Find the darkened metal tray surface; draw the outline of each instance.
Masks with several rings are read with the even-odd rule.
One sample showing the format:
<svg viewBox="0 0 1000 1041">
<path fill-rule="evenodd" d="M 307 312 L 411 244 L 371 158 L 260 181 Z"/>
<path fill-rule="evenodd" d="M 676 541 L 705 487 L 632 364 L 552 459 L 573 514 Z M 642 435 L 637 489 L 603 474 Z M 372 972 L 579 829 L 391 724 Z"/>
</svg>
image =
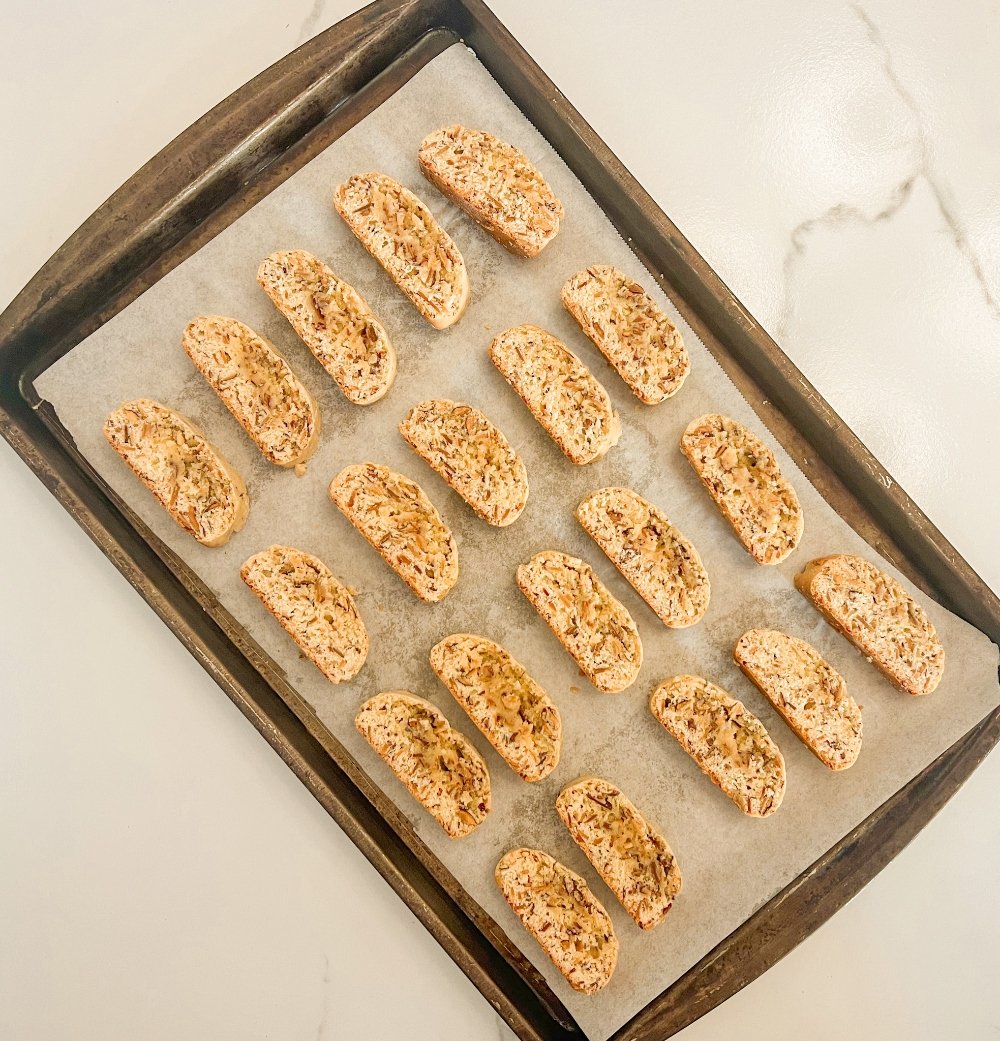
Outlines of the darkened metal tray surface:
<svg viewBox="0 0 1000 1041">
<path fill-rule="evenodd" d="M 386 796 L 376 788 L 242 629 L 227 622 L 198 578 L 131 513 L 84 460 L 32 383 L 39 374 L 366 115 L 457 38 L 465 42 L 586 187 L 770 430 L 827 500 L 872 546 L 945 606 L 1000 643 L 1000 602 L 841 421 L 499 22 L 479 0 L 379 0 L 296 50 L 225 100 L 150 161 L 70 238 L 0 317 L 0 431 L 291 767 L 515 1031 L 526 1040 L 579 1037 L 573 1020 L 527 961 L 430 854 Z M 775 963 L 862 888 L 931 819 L 1000 738 L 1000 710 L 994 711 L 616 1033 L 617 1040 L 650 1041 L 670 1035 L 714 1007 Z"/>
</svg>

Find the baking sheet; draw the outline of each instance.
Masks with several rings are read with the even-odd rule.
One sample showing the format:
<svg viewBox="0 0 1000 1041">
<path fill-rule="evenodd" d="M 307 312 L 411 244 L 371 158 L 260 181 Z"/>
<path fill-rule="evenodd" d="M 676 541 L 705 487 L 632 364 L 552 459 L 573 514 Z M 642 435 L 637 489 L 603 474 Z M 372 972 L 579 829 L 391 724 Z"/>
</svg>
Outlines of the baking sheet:
<svg viewBox="0 0 1000 1041">
<path fill-rule="evenodd" d="M 718 366 L 678 316 L 692 359 L 692 373 L 676 398 L 652 409 L 638 403 L 561 308 L 558 289 L 570 274 L 596 261 L 615 263 L 652 289 L 651 280 L 594 202 L 466 48 L 457 44 L 432 61 L 386 103 L 35 381 L 91 464 L 205 583 L 283 669 L 296 689 L 414 824 L 418 834 L 541 971 L 593 1041 L 606 1038 L 1000 702 L 996 649 L 985 636 L 922 596 L 949 653 L 945 678 L 934 696 L 914 700 L 894 690 L 809 608 L 792 586 L 792 576 L 812 557 L 835 551 L 878 557 L 818 496 L 784 452 L 777 453 L 805 508 L 805 536 L 792 558 L 775 568 L 759 568 L 736 542 L 675 446 L 688 421 L 706 411 L 725 411 L 770 438 Z M 153 396 L 193 417 L 246 478 L 253 505 L 247 527 L 221 550 L 201 548 L 177 529 L 102 439 L 102 420 L 121 400 Z M 267 464 L 182 353 L 179 340 L 186 322 L 198 312 L 236 316 L 279 345 L 322 404 L 324 440 L 302 479 Z M 538 259 L 512 258 L 421 179 L 415 151 L 424 133 L 455 121 L 482 127 L 519 144 L 539 165 L 568 210 L 562 232 Z M 458 327 L 441 334 L 426 325 L 349 233 L 330 205 L 334 186 L 353 173 L 378 168 L 417 190 L 454 237 L 468 263 L 474 300 Z M 310 249 L 359 289 L 383 320 L 399 354 L 399 376 L 388 396 L 367 410 L 348 404 L 254 282 L 258 261 L 279 247 Z M 399 686 L 432 699 L 485 755 L 493 778 L 494 808 L 488 820 L 467 840 L 449 842 L 353 730 L 353 712 L 372 693 Z M 526 786 L 496 755 L 433 676 L 426 655 L 440 637 L 465 629 L 503 642 L 550 692 L 564 717 L 564 748 L 559 768 L 540 785 Z M 727 688 L 760 716 L 785 755 L 789 787 L 780 811 L 765 821 L 747 819 L 708 781 L 647 712 L 648 693 L 660 679 L 679 672 L 697 672 Z M 619 785 L 666 833 L 684 873 L 684 891 L 664 924 L 645 935 L 626 916 L 559 823 L 552 804 L 561 787 L 583 773 L 600 773 Z M 572 512 L 584 494 L 606 484 L 628 484 L 659 505 L 698 547 L 713 582 L 711 608 L 700 626 L 667 631 L 576 524 Z M 506 907 L 493 882 L 494 863 L 512 846 L 539 845 L 585 876 L 611 913 L 622 947 L 612 984 L 593 998 L 573 993 Z M 463 577 L 442 605 L 421 605 L 327 500 L 326 484 L 342 466 L 367 459 L 400 469 L 421 483 L 456 533 Z M 599 695 L 582 677 L 513 584 L 515 566 L 544 547 L 563 549 L 586 558 L 635 616 L 644 643 L 644 665 L 636 685 L 618 695 Z M 547 328 L 583 357 L 606 386 L 623 418 L 623 440 L 607 457 L 585 468 L 573 467 L 547 438 L 489 362 L 486 350 L 492 335 L 526 320 Z M 865 748 L 853 769 L 835 776 L 810 755 L 730 661 L 731 646 L 746 627 L 771 625 L 807 639 L 841 671 L 865 715 Z M 275 541 L 294 544 L 321 557 L 353 588 L 373 642 L 369 661 L 353 684 L 333 688 L 298 651 L 238 577 L 243 559 Z M 510 529 L 489 529 L 405 446 L 395 426 L 415 401 L 444 395 L 482 407 L 525 458 L 532 490 L 525 513 Z"/>
</svg>

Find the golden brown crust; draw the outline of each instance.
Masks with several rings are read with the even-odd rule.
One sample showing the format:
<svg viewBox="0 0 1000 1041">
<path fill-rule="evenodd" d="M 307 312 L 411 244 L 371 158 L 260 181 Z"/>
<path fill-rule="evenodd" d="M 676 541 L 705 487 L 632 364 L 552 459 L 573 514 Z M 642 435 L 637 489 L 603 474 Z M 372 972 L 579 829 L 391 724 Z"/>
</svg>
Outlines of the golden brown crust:
<svg viewBox="0 0 1000 1041">
<path fill-rule="evenodd" d="M 557 709 L 545 691 L 503 647 L 483 637 L 459 632 L 445 638 L 430 651 L 430 664 L 441 681 L 496 750 L 522 779 L 528 782 L 537 782 L 549 775 L 558 763 L 561 749 L 561 720 Z"/>
<path fill-rule="evenodd" d="M 619 946 L 610 917 L 581 877 L 539 849 L 518 848 L 510 851 L 498 863 L 495 873 L 496 882 L 509 905 L 573 989 L 586 994 L 596 993 L 610 981 L 617 962 Z"/>
<path fill-rule="evenodd" d="M 681 874 L 675 857 L 660 832 L 650 824 L 616 786 L 601 778 L 585 777 L 566 787 L 556 799 L 557 813 L 575 841 L 632 918 L 644 930 L 652 929 L 666 917 L 682 887 Z"/>
<path fill-rule="evenodd" d="M 834 555 L 813 560 L 795 579 L 796 586 L 813 604 L 830 624 L 849 640 L 899 689 L 912 696 L 932 693 L 940 682 L 945 667 L 945 652 L 934 627 L 922 607 L 913 600 L 900 583 L 863 558 L 849 555 Z"/>
<path fill-rule="evenodd" d="M 456 323 L 465 311 L 470 297 L 470 287 L 464 260 L 456 245 L 417 196 L 385 174 L 373 172 L 352 177 L 337 188 L 334 201 L 336 210 L 355 235 L 430 324 L 437 329 L 444 329 Z"/>
<path fill-rule="evenodd" d="M 450 838 L 461 838 L 472 832 L 487 817 L 491 807 L 491 786 L 487 766 L 474 747 L 430 702 L 401 690 L 381 693 L 363 703 L 355 719 L 355 727 L 415 798 L 434 818 Z"/>
<path fill-rule="evenodd" d="M 860 709 L 848 693 L 843 678 L 806 642 L 776 630 L 754 630 L 744 633 L 736 643 L 733 653 L 734 660 L 744 673 L 771 702 L 800 740 L 831 770 L 846 770 L 856 761 L 862 742 L 862 719 Z"/>
<path fill-rule="evenodd" d="M 418 160 L 423 174 L 435 187 L 459 206 L 509 251 L 523 257 L 534 257 L 556 236 L 564 209 L 538 170 L 520 150 L 488 133 L 455 125 L 429 134 L 420 145 Z"/>
<path fill-rule="evenodd" d="M 697 676 L 682 675 L 670 678 L 657 686 L 650 699 L 650 709 L 662 726 L 676 739 L 704 773 L 750 817 L 765 817 L 778 810 L 785 791 L 785 767 L 783 757 L 761 722 L 739 702 L 719 687 Z"/>
<path fill-rule="evenodd" d="M 798 544 L 803 530 L 803 514 L 795 491 L 781 473 L 773 452 L 747 428 L 731 418 L 716 414 L 708 414 L 693 421 L 686 429 L 680 444 L 681 450 L 744 546 L 759 564 L 773 565 L 786 558 Z"/>
<path fill-rule="evenodd" d="M 219 547 L 244 526 L 249 510 L 249 500 L 243 480 L 194 423 L 176 411 L 150 399 L 137 399 L 125 403 L 109 415 L 103 427 L 104 437 L 158 500 L 178 525 L 206 547 Z"/>
<path fill-rule="evenodd" d="M 274 545 L 250 557 L 241 567 L 240 576 L 305 654 L 332 684 L 353 680 L 365 662 L 369 647 L 367 632 L 350 592 L 336 578 L 327 566 L 317 558 L 292 547 Z"/>
<path fill-rule="evenodd" d="M 690 361 L 680 333 L 652 298 L 639 284 L 611 265 L 594 265 L 577 273 L 564 284 L 561 295 L 563 305 L 618 373 L 639 400 L 647 404 L 656 404 L 676 394 L 690 370 Z"/>
</svg>

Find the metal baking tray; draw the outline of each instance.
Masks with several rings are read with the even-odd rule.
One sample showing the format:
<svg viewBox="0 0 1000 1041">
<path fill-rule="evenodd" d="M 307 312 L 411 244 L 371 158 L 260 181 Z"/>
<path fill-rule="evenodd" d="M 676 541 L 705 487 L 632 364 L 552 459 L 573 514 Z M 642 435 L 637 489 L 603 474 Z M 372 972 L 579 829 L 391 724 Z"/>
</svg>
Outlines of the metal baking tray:
<svg viewBox="0 0 1000 1041">
<path fill-rule="evenodd" d="M 521 1038 L 542 1041 L 581 1037 L 572 1019 L 535 970 L 420 842 L 406 821 L 280 676 L 270 660 L 222 610 L 192 572 L 161 543 L 94 473 L 33 387 L 38 375 L 377 106 L 447 46 L 461 38 L 570 167 L 674 302 L 765 424 L 825 498 L 867 542 L 942 604 L 1000 643 L 1000 602 L 799 372 L 481 0 L 379 0 L 297 49 L 233 94 L 161 151 L 106 202 L 58 251 L 0 317 L 0 432 L 234 701 Z M 680 1030 L 765 971 L 845 904 L 927 823 L 1000 739 L 998 708 L 791 883 L 615 1034 L 613 1041 L 654 1041 Z"/>
</svg>

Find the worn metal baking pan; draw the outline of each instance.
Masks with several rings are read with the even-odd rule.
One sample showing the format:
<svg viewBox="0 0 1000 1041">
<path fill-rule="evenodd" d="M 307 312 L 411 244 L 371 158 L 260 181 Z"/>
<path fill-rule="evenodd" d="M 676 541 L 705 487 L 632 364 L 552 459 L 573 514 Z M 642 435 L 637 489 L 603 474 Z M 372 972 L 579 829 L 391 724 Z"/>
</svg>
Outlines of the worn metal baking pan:
<svg viewBox="0 0 1000 1041">
<path fill-rule="evenodd" d="M 873 546 L 940 602 L 1000 642 L 1000 602 L 822 399 L 480 0 L 379 0 L 290 54 L 228 98 L 163 150 L 105 203 L 48 262 L 0 318 L 0 432 L 237 704 L 517 1033 L 533 1041 L 580 1037 L 572 1019 L 530 965 L 424 847 L 411 828 L 192 573 L 116 498 L 85 462 L 32 385 L 36 376 L 359 120 L 458 37 L 464 41 L 585 185 L 766 424 L 832 506 Z M 673 1034 L 765 971 L 851 898 L 931 819 L 1000 738 L 1000 709 L 993 712 L 616 1033 L 616 1041 L 650 1041 Z"/>
</svg>

